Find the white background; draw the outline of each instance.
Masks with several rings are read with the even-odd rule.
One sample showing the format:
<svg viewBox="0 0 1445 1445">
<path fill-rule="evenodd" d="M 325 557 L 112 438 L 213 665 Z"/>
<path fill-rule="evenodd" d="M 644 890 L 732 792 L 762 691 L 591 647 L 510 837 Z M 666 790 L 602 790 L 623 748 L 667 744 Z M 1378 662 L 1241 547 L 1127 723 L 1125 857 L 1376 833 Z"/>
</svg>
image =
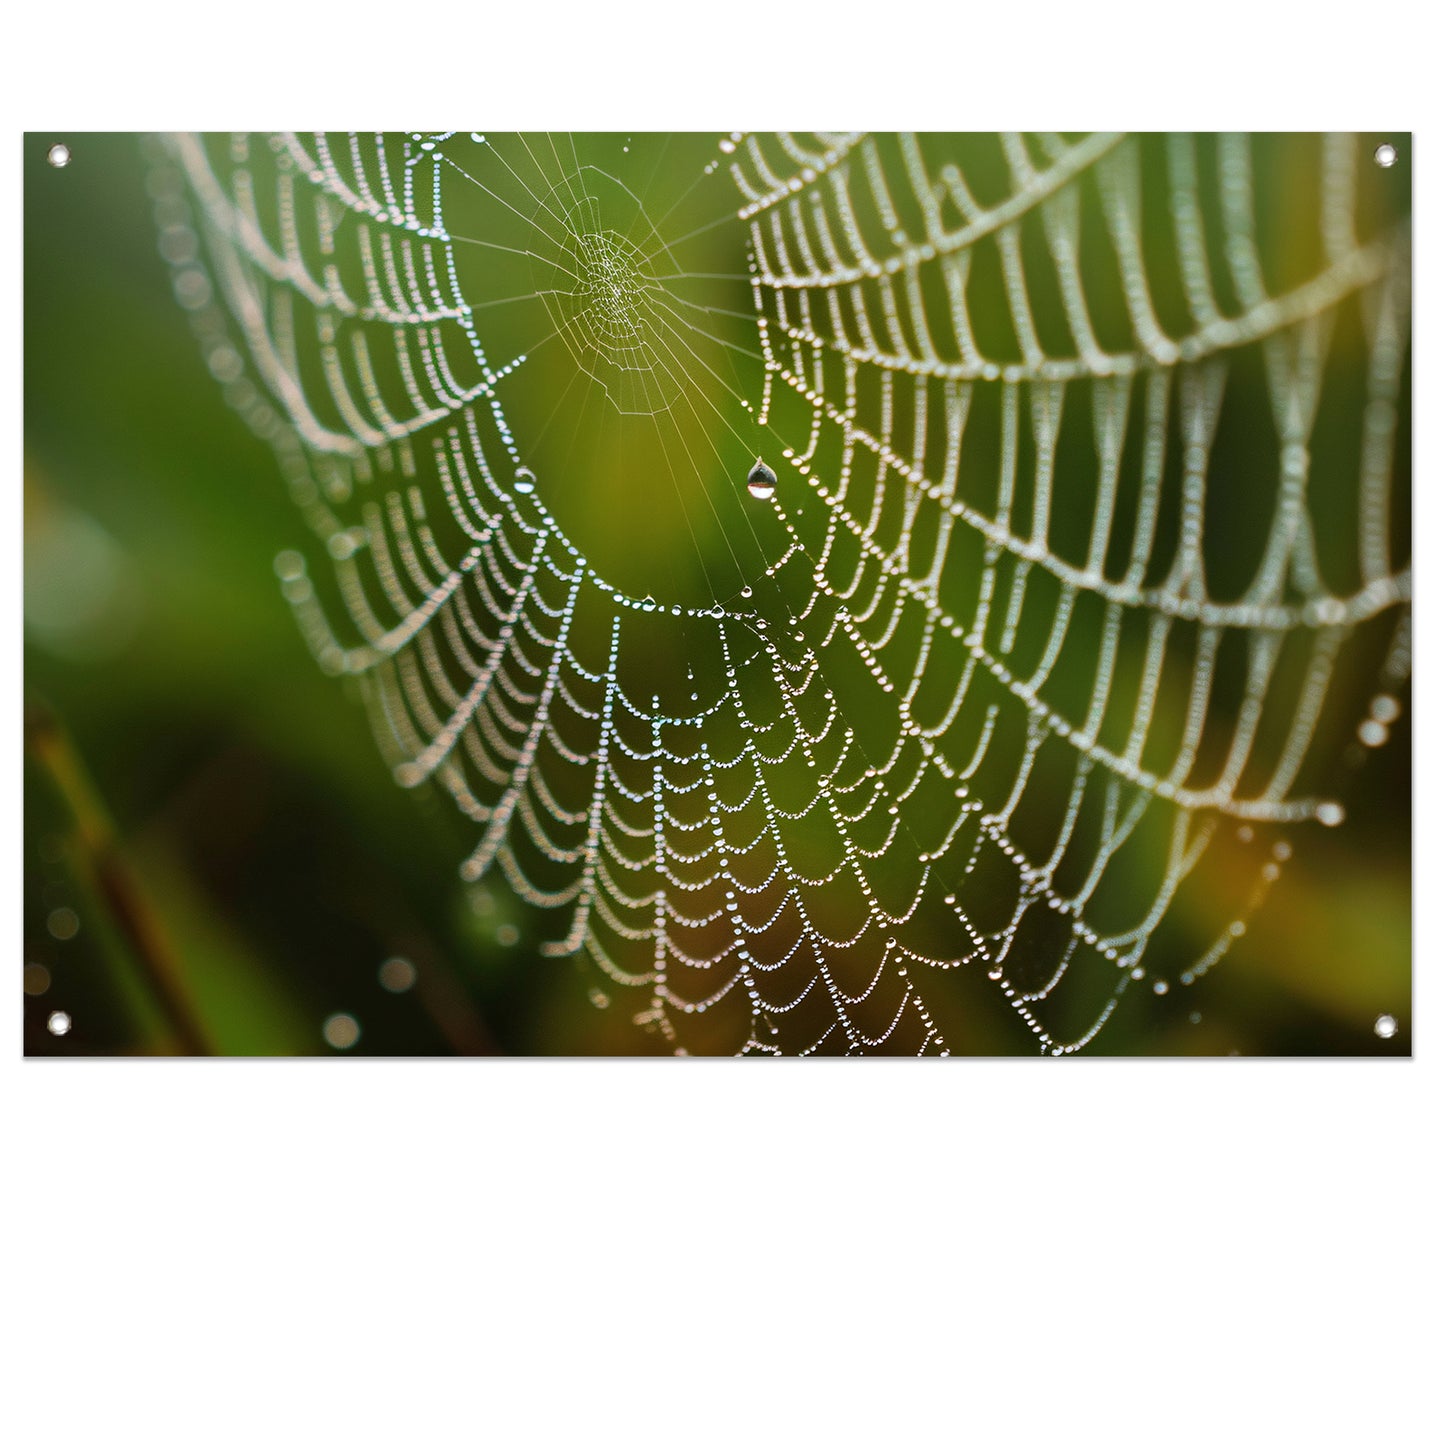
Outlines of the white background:
<svg viewBox="0 0 1445 1445">
<path fill-rule="evenodd" d="M 1438 712 L 1440 422 L 1431 405 L 1416 408 L 1418 589 L 1417 924 L 1414 1062 L 982 1062 L 741 1066 L 627 1062 L 22 1063 L 17 987 L 0 1089 L 6 1223 L 0 1433 L 18 1442 L 801 1440 L 1411 1441 L 1442 1436 L 1439 990 L 1440 764 L 1430 745 Z M 7 225 L 8 456 L 20 456 L 20 131 L 295 125 L 637 128 L 1120 126 L 1416 129 L 1416 397 L 1440 396 L 1440 46 L 1422 6 L 1235 3 L 940 6 L 624 5 L 364 4 L 329 7 L 236 3 L 34 7 L 6 19 Z M 8 937 L 20 935 L 20 528 L 12 472 L 4 675 L 11 745 L 4 806 Z"/>
</svg>

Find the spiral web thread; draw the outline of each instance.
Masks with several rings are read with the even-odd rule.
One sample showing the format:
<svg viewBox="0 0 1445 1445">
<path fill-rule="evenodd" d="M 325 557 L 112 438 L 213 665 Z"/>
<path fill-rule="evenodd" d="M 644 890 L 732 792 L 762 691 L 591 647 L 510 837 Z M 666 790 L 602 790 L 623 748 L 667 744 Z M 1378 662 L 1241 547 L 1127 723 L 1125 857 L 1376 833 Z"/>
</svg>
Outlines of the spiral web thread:
<svg viewBox="0 0 1445 1445">
<path fill-rule="evenodd" d="M 307 639 L 324 669 L 360 678 L 399 782 L 440 782 L 480 831 L 463 876 L 496 871 L 556 929 L 543 952 L 582 957 L 671 1046 L 774 1052 L 949 1051 L 938 1004 L 953 969 L 976 975 L 1046 1052 L 1070 1052 L 1090 1042 L 1130 988 L 1194 982 L 1239 938 L 1290 851 L 1285 825 L 1341 822 L 1340 804 L 1300 783 L 1339 760 L 1340 727 L 1323 734 L 1340 652 L 1379 618 L 1387 624 L 1359 737 L 1382 742 L 1409 671 L 1409 561 L 1392 556 L 1393 458 L 1409 331 L 1409 230 L 1400 221 L 1356 235 L 1369 152 L 1355 136 L 1319 138 L 1311 273 L 1273 286 L 1261 258 L 1249 138 L 1200 141 L 1170 136 L 1164 146 L 1171 246 L 1162 264 L 1145 235 L 1137 138 L 999 137 L 1000 173 L 975 184 L 938 138 L 801 135 L 724 138 L 714 163 L 733 177 L 756 314 L 759 391 L 743 401 L 782 448 L 777 492 L 758 507 L 777 541 L 765 574 L 712 608 L 665 607 L 618 592 L 569 539 L 533 487 L 503 405 L 528 359 L 488 355 L 483 297 L 462 295 L 440 182 L 464 136 L 410 136 L 396 158 L 377 138 L 168 139 L 155 185 L 163 248 L 228 396 L 278 451 L 296 496 L 336 567 L 331 604 L 295 552 L 277 564 Z M 1258 561 L 1237 596 L 1212 593 L 1207 482 L 1231 372 L 1248 355 L 1262 370 L 1273 444 L 1267 521 L 1239 545 Z M 1348 312 L 1363 338 L 1353 507 L 1311 509 L 1311 450 L 1334 334 Z M 1149 951 L 1189 879 L 1228 844 L 1237 902 L 1188 966 Z M 714 688 L 699 667 L 691 707 L 640 692 L 636 662 L 667 626 L 718 661 Z M 673 307 L 641 342 L 684 378 L 707 315 Z M 1347 541 L 1349 585 L 1320 563 L 1320 527 Z M 1007 324 L 981 323 L 983 287 L 1005 300 Z M 1096 278 L 1103 268 L 1116 300 L 1108 329 Z M 1179 297 L 1170 323 L 1156 294 L 1167 282 Z M 1043 336 L 1041 287 L 1061 323 Z M 1061 518 L 1088 540 L 1056 541 Z"/>
</svg>

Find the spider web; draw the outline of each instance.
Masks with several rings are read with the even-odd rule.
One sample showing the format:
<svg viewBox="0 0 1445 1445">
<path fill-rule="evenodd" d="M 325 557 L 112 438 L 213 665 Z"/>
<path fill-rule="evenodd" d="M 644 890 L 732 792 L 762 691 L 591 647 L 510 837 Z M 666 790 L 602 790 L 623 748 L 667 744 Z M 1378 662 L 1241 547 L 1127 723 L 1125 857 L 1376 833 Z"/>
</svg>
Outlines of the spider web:
<svg viewBox="0 0 1445 1445">
<path fill-rule="evenodd" d="M 383 751 L 403 786 L 441 785 L 478 831 L 462 876 L 498 873 L 552 931 L 542 950 L 583 960 L 598 1003 L 628 997 L 638 1022 L 680 1052 L 942 1052 L 991 1048 L 1000 1011 L 1044 1051 L 1070 1053 L 1091 1041 L 1130 990 L 1190 986 L 1238 941 L 1290 855 L 1289 829 L 1344 821 L 1334 790 L 1349 746 L 1384 742 L 1409 670 L 1408 485 L 1399 485 L 1409 318 L 1409 219 L 1360 137 L 734 135 L 723 140 L 415 135 L 166 138 L 153 177 L 163 247 L 217 379 L 278 456 L 328 565 L 285 552 L 277 572 L 321 667 L 360 679 Z M 639 469 L 669 477 L 673 527 L 691 535 L 650 589 L 632 582 L 656 556 L 599 558 L 567 507 L 625 505 Z M 765 498 L 742 486 L 755 455 L 780 475 Z M 577 436 L 636 437 L 629 465 Z"/>
</svg>

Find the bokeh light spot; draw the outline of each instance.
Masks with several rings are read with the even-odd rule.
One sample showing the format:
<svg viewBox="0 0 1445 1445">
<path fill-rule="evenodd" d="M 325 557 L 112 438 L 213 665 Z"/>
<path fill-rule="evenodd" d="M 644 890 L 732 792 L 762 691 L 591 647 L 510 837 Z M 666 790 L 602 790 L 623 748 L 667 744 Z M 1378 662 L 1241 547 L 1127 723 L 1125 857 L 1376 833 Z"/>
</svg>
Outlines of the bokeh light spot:
<svg viewBox="0 0 1445 1445">
<path fill-rule="evenodd" d="M 326 1019 L 322 1027 L 323 1038 L 332 1048 L 343 1051 L 352 1048 L 359 1040 L 361 1032 L 358 1022 L 352 1015 L 345 1013 L 336 1013 Z"/>
<path fill-rule="evenodd" d="M 382 964 L 378 972 L 378 979 L 382 987 L 392 993 L 403 993 L 413 987 L 417 978 L 417 970 L 409 960 L 401 957 L 393 957 Z"/>
</svg>

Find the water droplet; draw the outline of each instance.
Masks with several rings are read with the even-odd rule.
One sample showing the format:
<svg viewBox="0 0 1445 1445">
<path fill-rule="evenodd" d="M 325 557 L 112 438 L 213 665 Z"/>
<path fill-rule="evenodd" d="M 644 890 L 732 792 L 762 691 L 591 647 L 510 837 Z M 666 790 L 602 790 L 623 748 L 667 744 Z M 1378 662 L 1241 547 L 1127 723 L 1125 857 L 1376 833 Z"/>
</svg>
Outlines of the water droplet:
<svg viewBox="0 0 1445 1445">
<path fill-rule="evenodd" d="M 1336 802 L 1328 801 L 1318 806 L 1316 815 L 1320 823 L 1328 827 L 1334 827 L 1343 822 L 1345 815 L 1343 807 Z"/>
<path fill-rule="evenodd" d="M 1398 1029 L 1398 1023 L 1394 1016 L 1389 1014 L 1380 1014 L 1374 1022 L 1374 1032 L 1380 1039 L 1389 1039 L 1394 1037 Z"/>
<path fill-rule="evenodd" d="M 64 168 L 69 164 L 71 157 L 71 152 L 68 146 L 63 143 L 57 143 L 49 148 L 47 158 L 50 165 L 57 168 Z"/>
<path fill-rule="evenodd" d="M 530 493 L 534 491 L 536 483 L 536 475 L 531 469 L 521 465 L 516 470 L 514 476 L 514 490 L 520 493 Z"/>
<path fill-rule="evenodd" d="M 777 474 L 759 456 L 754 466 L 747 475 L 747 488 L 750 495 L 758 500 L 765 500 L 773 497 L 777 484 Z"/>
<path fill-rule="evenodd" d="M 1370 711 L 1374 720 L 1387 726 L 1397 720 L 1400 714 L 1400 706 L 1397 699 L 1387 694 L 1382 694 L 1374 698 L 1370 706 Z"/>
<path fill-rule="evenodd" d="M 1383 143 L 1374 151 L 1374 160 L 1377 166 L 1388 169 L 1394 166 L 1398 158 L 1398 154 L 1395 147 L 1389 143 Z"/>
<path fill-rule="evenodd" d="M 296 581 L 305 575 L 305 562 L 300 553 L 293 550 L 286 550 L 277 555 L 274 564 L 275 573 L 282 582 Z"/>
<path fill-rule="evenodd" d="M 62 1037 L 70 1032 L 72 1025 L 71 1015 L 63 1011 L 55 1011 L 50 1014 L 47 1023 L 48 1030 L 56 1037 Z"/>
</svg>

